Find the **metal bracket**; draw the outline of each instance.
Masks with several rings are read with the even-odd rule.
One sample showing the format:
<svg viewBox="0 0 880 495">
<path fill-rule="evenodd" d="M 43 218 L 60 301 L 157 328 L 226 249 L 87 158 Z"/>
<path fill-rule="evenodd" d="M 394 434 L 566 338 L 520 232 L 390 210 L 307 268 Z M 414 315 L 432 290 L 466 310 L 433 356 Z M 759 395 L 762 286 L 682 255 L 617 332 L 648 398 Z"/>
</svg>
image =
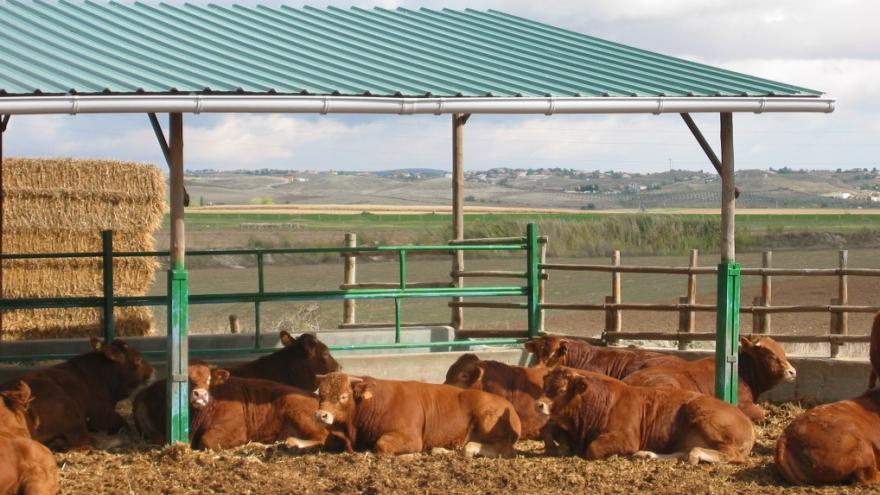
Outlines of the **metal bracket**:
<svg viewBox="0 0 880 495">
<path fill-rule="evenodd" d="M 681 113 L 680 115 L 690 130 L 718 173 L 721 174 L 722 165 L 721 161 L 701 132 L 694 120 L 688 113 Z M 738 188 L 735 188 L 734 195 L 736 199 L 740 196 L 740 192 Z"/>
<path fill-rule="evenodd" d="M 459 117 L 459 121 L 461 125 L 465 125 L 468 121 L 470 118 L 472 114 L 466 113 L 468 114 L 463 114 Z"/>
<path fill-rule="evenodd" d="M 151 112 L 147 114 L 166 162 L 166 165 L 171 169 L 170 148 L 166 138 L 156 114 Z M 184 189 L 184 205 L 185 207 L 190 205 L 190 198 L 185 188 Z"/>
<path fill-rule="evenodd" d="M 8 114 L 1 117 L 0 118 L 0 132 L 5 132 L 7 128 L 9 120 L 10 120 L 12 114 Z"/>
</svg>

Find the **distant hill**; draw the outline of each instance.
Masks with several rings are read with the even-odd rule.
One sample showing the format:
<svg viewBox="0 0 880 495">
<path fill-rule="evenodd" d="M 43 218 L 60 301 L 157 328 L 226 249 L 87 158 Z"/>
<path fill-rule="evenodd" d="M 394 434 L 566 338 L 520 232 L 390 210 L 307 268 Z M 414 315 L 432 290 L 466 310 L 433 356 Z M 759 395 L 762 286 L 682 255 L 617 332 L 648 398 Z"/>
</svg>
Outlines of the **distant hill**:
<svg viewBox="0 0 880 495">
<path fill-rule="evenodd" d="M 500 206 L 567 208 L 586 210 L 624 208 L 686 208 L 717 207 L 720 202 L 720 183 L 717 175 L 698 171 L 675 170 L 649 174 L 608 171 L 580 171 L 569 169 L 522 169 L 500 168 L 466 173 L 465 200 L 468 204 Z M 333 204 L 448 205 L 451 201 L 451 182 L 446 171 L 427 168 L 408 168 L 373 172 L 358 172 L 248 171 L 223 172 L 201 171 L 186 176 L 186 187 L 195 204 Z M 880 207 L 880 173 L 876 170 L 801 171 L 781 170 L 740 170 L 735 177 L 742 193 L 737 204 L 745 208 L 865 208 Z"/>
</svg>

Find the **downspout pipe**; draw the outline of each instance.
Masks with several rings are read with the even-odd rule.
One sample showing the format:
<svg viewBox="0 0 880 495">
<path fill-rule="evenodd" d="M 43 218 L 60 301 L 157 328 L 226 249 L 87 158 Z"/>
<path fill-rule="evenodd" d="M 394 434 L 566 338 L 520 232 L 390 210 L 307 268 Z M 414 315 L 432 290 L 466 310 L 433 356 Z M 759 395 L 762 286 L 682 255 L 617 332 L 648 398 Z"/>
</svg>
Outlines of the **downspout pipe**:
<svg viewBox="0 0 880 495">
<path fill-rule="evenodd" d="M 12 96 L 0 97 L 0 114 L 72 114 L 133 113 L 272 113 L 353 114 L 533 114 L 555 115 L 560 114 L 610 114 L 731 113 L 735 112 L 768 113 L 796 112 L 829 113 L 834 111 L 836 99 L 817 97 L 539 97 L 385 97 L 272 95 L 259 94 L 211 95 L 194 94 L 182 95 L 77 95 L 55 96 Z"/>
</svg>

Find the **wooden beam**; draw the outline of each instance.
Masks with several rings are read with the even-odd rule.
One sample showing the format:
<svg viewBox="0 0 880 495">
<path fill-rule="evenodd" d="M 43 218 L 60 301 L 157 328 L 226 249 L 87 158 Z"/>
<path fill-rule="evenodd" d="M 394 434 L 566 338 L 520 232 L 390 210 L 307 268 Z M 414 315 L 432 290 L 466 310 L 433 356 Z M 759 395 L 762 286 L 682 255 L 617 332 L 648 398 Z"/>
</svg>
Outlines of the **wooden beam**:
<svg viewBox="0 0 880 495">
<path fill-rule="evenodd" d="M 721 140 L 722 156 L 721 179 L 722 185 L 721 226 L 721 256 L 722 262 L 735 262 L 735 186 L 734 163 L 733 128 L 732 113 L 721 113 Z"/>
<path fill-rule="evenodd" d="M 172 162 L 170 148 L 158 118 L 155 113 L 148 113 L 148 117 L 164 157 L 169 170 L 172 166 Z M 184 198 L 184 206 L 190 206 L 190 198 L 185 188 L 183 189 Z"/>
<path fill-rule="evenodd" d="M 464 239 L 464 211 L 463 206 L 464 173 L 463 136 L 464 126 L 469 117 L 469 114 L 452 114 L 452 155 L 453 167 L 452 188 L 453 216 L 452 214 L 453 241 L 460 241 Z M 463 311 L 461 307 L 454 307 L 452 311 L 451 320 L 453 328 L 459 331 L 463 326 Z M 452 272 L 464 272 L 464 251 L 457 251 L 454 256 L 452 267 Z M 463 277 L 454 277 L 453 282 L 456 287 L 463 287 Z M 453 302 L 462 302 L 462 297 L 451 298 Z"/>
<path fill-rule="evenodd" d="M 171 264 L 173 269 L 183 268 L 185 251 L 184 206 L 184 171 L 183 148 L 183 116 L 179 113 L 169 114 L 170 126 L 170 142 L 169 147 L 170 169 L 170 213 L 171 217 L 170 224 L 170 238 Z"/>
<path fill-rule="evenodd" d="M 721 174 L 722 163 L 721 162 L 693 119 L 688 113 L 681 113 L 680 115 L 694 136 L 700 146 L 718 173 Z M 737 199 L 740 194 L 739 188 L 734 188 L 734 194 Z"/>
</svg>

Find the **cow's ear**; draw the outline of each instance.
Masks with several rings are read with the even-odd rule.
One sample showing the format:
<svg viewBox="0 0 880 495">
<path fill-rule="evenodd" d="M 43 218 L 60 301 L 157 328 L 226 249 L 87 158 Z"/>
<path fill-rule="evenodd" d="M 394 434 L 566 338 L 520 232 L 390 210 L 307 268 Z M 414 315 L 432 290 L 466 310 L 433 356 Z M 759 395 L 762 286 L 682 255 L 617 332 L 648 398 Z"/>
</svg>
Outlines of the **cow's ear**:
<svg viewBox="0 0 880 495">
<path fill-rule="evenodd" d="M 32 399 L 31 390 L 29 386 L 23 381 L 19 381 L 19 384 L 17 388 L 4 391 L 0 393 L 5 404 L 12 409 L 18 408 L 22 409 L 26 409 L 29 405 Z"/>
<path fill-rule="evenodd" d="M 367 382 L 361 381 L 354 384 L 352 388 L 353 388 L 354 398 L 358 401 L 371 399 L 373 395 L 374 385 L 375 384 Z"/>
<path fill-rule="evenodd" d="M 214 369 L 211 373 L 212 384 L 217 385 L 223 384 L 230 378 L 230 374 L 228 370 L 224 369 Z"/>
<path fill-rule="evenodd" d="M 282 330 L 279 335 L 280 335 L 280 341 L 284 347 L 290 347 L 295 343 L 296 339 L 290 335 L 290 333 L 284 330 Z"/>
<path fill-rule="evenodd" d="M 746 337 L 742 336 L 740 336 L 739 341 L 740 347 L 745 348 L 749 348 L 753 346 L 753 342 L 751 340 Z"/>
<path fill-rule="evenodd" d="M 555 354 L 559 357 L 564 357 L 567 353 L 568 347 L 568 343 L 565 341 L 561 341 L 557 350 Z"/>
<path fill-rule="evenodd" d="M 123 363 L 125 360 L 125 353 L 118 347 L 114 345 L 102 345 L 100 350 L 106 357 L 112 361 L 119 363 Z"/>
<path fill-rule="evenodd" d="M 104 345 L 103 341 L 95 337 L 91 337 L 89 342 L 91 347 L 94 351 L 101 351 L 104 346 Z"/>
<path fill-rule="evenodd" d="M 482 380 L 484 374 L 484 370 L 482 366 L 475 366 L 473 372 L 472 370 L 471 376 L 472 378 L 471 383 L 475 383 L 480 381 L 481 380 Z"/>
</svg>

